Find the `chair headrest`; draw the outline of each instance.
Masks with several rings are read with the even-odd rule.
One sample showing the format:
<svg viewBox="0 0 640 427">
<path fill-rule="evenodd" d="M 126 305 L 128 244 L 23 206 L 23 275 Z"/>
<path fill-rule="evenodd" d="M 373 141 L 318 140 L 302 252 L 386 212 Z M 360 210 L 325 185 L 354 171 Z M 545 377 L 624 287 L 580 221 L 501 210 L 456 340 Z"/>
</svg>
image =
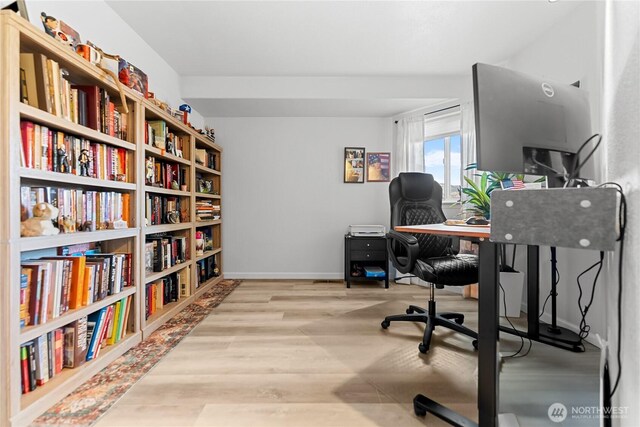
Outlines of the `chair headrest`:
<svg viewBox="0 0 640 427">
<path fill-rule="evenodd" d="M 430 199 L 433 191 L 434 178 L 431 174 L 411 172 L 400 173 L 398 177 L 400 181 L 402 195 L 404 199 L 417 201 Z"/>
</svg>

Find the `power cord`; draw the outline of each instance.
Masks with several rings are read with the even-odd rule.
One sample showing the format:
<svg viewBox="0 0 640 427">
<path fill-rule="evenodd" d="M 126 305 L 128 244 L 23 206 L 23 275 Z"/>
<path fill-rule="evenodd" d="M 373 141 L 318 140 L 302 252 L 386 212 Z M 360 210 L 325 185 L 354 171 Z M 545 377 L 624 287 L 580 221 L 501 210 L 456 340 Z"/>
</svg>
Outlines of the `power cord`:
<svg viewBox="0 0 640 427">
<path fill-rule="evenodd" d="M 541 311 L 539 315 L 539 319 L 544 315 L 547 302 L 553 295 L 553 285 L 543 304 L 542 310 Z M 554 285 L 558 285 L 560 281 L 560 275 L 559 271 L 555 265 L 554 270 Z M 557 293 L 554 295 L 557 296 Z"/>
<path fill-rule="evenodd" d="M 532 342 L 530 338 L 527 338 L 529 342 L 529 346 L 527 350 L 524 354 L 520 354 L 525 346 L 525 341 L 522 335 L 518 331 L 513 324 L 507 315 L 506 295 L 503 287 L 501 283 L 499 283 L 500 288 L 502 291 L 502 295 L 504 312 L 504 316 L 507 321 L 518 337 L 520 338 L 521 342 L 519 349 L 514 353 L 510 355 L 504 356 L 504 358 L 519 358 L 524 357 L 528 355 L 530 351 L 532 346 Z"/>
<path fill-rule="evenodd" d="M 579 148 L 576 153 L 574 157 L 573 164 L 570 173 L 565 181 L 564 188 L 566 188 L 573 179 L 576 178 L 579 172 L 586 163 L 593 155 L 597 150 L 602 141 L 602 135 L 598 134 L 594 134 L 585 141 Z M 597 137 L 595 145 L 591 151 L 582 162 L 578 164 L 579 159 L 579 155 L 581 152 L 587 145 L 590 142 Z"/>
<path fill-rule="evenodd" d="M 586 339 L 590 331 L 590 326 L 586 322 L 586 316 L 594 300 L 595 290 L 596 284 L 604 263 L 604 252 L 601 250 L 599 261 L 589 267 L 577 276 L 577 281 L 579 292 L 578 301 L 578 305 L 581 315 L 579 336 L 582 340 Z M 591 296 L 588 303 L 583 308 L 581 302 L 583 294 L 582 285 L 580 281 L 583 276 L 598 266 L 598 269 L 593 280 L 591 292 Z"/>
<path fill-rule="evenodd" d="M 622 338 L 622 305 L 623 283 L 623 265 L 624 243 L 627 215 L 627 205 L 625 196 L 622 188 L 620 184 L 613 182 L 607 182 L 598 186 L 599 188 L 609 185 L 615 186 L 621 198 L 620 205 L 619 218 L 618 218 L 620 225 L 620 236 L 618 240 L 620 241 L 620 250 L 618 262 L 618 286 L 619 290 L 618 294 L 617 307 L 618 332 L 617 336 L 618 340 L 617 357 L 618 370 L 616 379 L 609 398 L 613 397 L 618 387 L 621 378 L 622 366 L 621 358 Z"/>
</svg>

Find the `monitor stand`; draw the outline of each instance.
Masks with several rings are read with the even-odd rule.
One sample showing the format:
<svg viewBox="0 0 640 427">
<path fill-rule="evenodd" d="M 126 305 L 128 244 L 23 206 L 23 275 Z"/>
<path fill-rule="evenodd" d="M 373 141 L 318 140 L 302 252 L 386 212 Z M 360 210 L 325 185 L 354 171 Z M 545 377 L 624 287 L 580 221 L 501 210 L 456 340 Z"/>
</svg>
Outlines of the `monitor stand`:
<svg viewBox="0 0 640 427">
<path fill-rule="evenodd" d="M 551 325 L 541 322 L 539 324 L 539 336 L 540 340 L 548 344 L 565 349 L 573 351 L 581 351 L 582 345 L 582 340 L 579 335 L 567 329 L 557 325 L 557 283 L 556 268 L 557 264 L 556 247 L 551 247 L 551 306 L 552 310 L 551 317 Z"/>
</svg>

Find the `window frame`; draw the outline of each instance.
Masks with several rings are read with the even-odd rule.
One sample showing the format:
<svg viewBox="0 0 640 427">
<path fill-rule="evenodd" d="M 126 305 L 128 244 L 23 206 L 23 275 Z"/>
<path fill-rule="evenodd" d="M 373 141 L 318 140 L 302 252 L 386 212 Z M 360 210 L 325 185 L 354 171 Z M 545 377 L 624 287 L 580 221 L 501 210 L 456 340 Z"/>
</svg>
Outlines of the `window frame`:
<svg viewBox="0 0 640 427">
<path fill-rule="evenodd" d="M 460 136 L 460 186 L 462 186 L 463 176 L 463 169 L 462 165 L 463 151 L 462 137 L 461 130 L 452 132 L 448 132 L 435 135 L 429 135 L 429 139 L 425 139 L 423 143 L 423 157 L 424 155 L 427 142 L 440 139 L 444 139 L 444 175 L 443 196 L 443 203 L 454 203 L 459 201 L 459 194 L 451 194 L 451 137 L 456 135 Z M 424 173 L 428 171 L 423 169 Z"/>
</svg>

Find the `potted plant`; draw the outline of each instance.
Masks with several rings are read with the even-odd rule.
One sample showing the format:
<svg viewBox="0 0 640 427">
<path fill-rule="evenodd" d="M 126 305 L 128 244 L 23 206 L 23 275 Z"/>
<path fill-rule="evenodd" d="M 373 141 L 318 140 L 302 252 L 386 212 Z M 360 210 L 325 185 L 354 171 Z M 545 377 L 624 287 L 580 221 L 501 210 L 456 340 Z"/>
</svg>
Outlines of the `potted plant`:
<svg viewBox="0 0 640 427">
<path fill-rule="evenodd" d="M 500 247 L 500 299 L 499 303 L 500 309 L 500 316 L 519 317 L 525 278 L 525 274 L 514 269 L 514 265 L 517 245 L 513 245 L 511 264 L 507 263 L 507 245 L 503 244 Z M 464 180 L 468 186 L 461 189 L 461 194 L 468 197 L 460 202 L 466 206 L 465 211 L 486 219 L 490 220 L 490 195 L 493 190 L 501 188 L 500 183 L 506 180 L 516 178 L 524 181 L 524 176 L 497 172 L 484 172 L 475 176 L 479 176 L 481 182 L 477 183 L 465 176 Z M 476 169 L 477 164 L 469 164 L 465 170 Z"/>
</svg>

